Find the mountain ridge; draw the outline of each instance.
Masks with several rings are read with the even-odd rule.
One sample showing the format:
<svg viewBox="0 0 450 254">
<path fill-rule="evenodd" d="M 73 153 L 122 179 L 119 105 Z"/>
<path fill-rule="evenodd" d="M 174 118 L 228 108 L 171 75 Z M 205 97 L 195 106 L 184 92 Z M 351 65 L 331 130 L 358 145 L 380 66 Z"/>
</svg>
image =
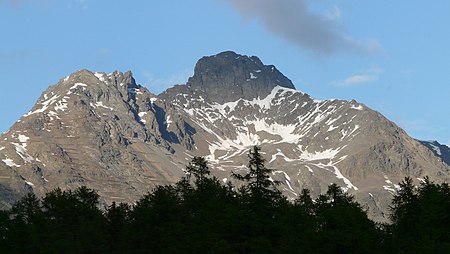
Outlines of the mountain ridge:
<svg viewBox="0 0 450 254">
<path fill-rule="evenodd" d="M 157 96 L 135 82 L 131 72 L 114 72 L 110 74 L 81 70 L 66 77 L 43 93 L 32 110 L 11 127 L 10 131 L 0 136 L 0 201 L 5 207 L 29 190 L 41 195 L 55 187 L 71 189 L 83 185 L 97 189 L 105 204 L 115 201 L 132 202 L 157 185 L 173 183 L 185 175 L 184 168 L 193 156 L 207 156 L 214 174 L 225 182 L 230 181 L 230 171 L 245 171 L 247 150 L 254 145 L 260 145 L 265 153 L 268 166 L 277 169 L 272 177 L 283 182 L 281 189 L 288 197 L 295 198 L 302 188 L 310 188 L 315 196 L 325 191 L 330 182 L 334 182 L 369 206 L 371 217 L 386 221 L 391 194 L 396 191 L 396 184 L 405 176 L 413 176 L 418 181 L 428 174 L 433 180 L 448 181 L 448 167 L 430 148 L 408 136 L 406 132 L 377 112 L 356 101 L 334 100 L 316 100 L 305 93 L 296 90 L 291 81 L 269 65 L 264 65 L 258 58 L 239 55 L 233 52 L 225 52 L 200 59 L 192 78 L 186 84 L 173 86 Z M 198 74 L 207 70 L 208 74 Z"/>
</svg>

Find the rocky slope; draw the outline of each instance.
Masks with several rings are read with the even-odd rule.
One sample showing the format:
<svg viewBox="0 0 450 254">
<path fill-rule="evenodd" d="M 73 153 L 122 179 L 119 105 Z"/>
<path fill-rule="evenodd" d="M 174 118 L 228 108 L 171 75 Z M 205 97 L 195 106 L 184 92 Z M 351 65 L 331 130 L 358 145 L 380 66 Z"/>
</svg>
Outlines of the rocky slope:
<svg viewBox="0 0 450 254">
<path fill-rule="evenodd" d="M 448 165 L 450 165 L 450 147 L 447 146 L 439 143 L 440 142 L 434 141 L 418 141 L 420 142 L 430 149 L 434 154 L 442 159 L 442 161 Z"/>
<path fill-rule="evenodd" d="M 399 181 L 406 176 L 411 176 L 418 181 L 426 175 L 436 181 L 449 181 L 449 167 L 432 149 L 408 136 L 403 130 L 378 113 L 355 101 L 329 100 L 319 101 L 296 89 L 290 80 L 272 66 L 264 65 L 258 58 L 239 55 L 233 52 L 224 52 L 217 55 L 199 59 L 194 74 L 185 85 L 177 85 L 157 96 L 150 93 L 147 89 L 136 84 L 130 72 L 98 73 L 82 70 L 67 77 L 45 91 L 32 110 L 0 137 L 0 193 L 1 204 L 5 207 L 26 192 L 33 191 L 40 195 L 58 186 L 64 189 L 85 185 L 98 190 L 105 203 L 116 201 L 132 202 L 157 185 L 176 182 L 184 173 L 184 168 L 193 155 L 207 156 L 215 175 L 225 182 L 229 181 L 231 171 L 238 172 L 245 169 L 247 161 L 246 153 L 251 146 L 260 144 L 267 160 L 267 166 L 276 170 L 272 178 L 284 182 L 280 187 L 288 197 L 295 198 L 302 188 L 309 188 L 316 195 L 324 191 L 330 183 L 337 183 L 367 206 L 372 217 L 378 220 L 386 220 L 387 207 Z"/>
</svg>

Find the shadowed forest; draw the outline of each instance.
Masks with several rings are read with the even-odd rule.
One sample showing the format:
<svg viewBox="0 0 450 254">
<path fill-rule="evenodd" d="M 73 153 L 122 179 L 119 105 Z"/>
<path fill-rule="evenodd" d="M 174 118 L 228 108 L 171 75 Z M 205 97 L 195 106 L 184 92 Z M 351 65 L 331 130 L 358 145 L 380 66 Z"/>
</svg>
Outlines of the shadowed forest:
<svg viewBox="0 0 450 254">
<path fill-rule="evenodd" d="M 105 209 L 99 208 L 99 196 L 95 191 L 85 187 L 64 191 L 56 189 L 39 198 L 30 192 L 7 211 L 0 211 L 0 253 L 328 253 L 450 253 L 450 189 L 448 183 L 436 184 L 427 179 L 418 186 L 414 186 L 411 179 L 407 178 L 399 184 L 401 188 L 392 199 L 390 224 L 379 224 L 368 219 L 365 209 L 335 184 L 330 185 L 326 193 L 313 199 L 307 189 L 303 190 L 293 202 L 287 200 L 277 188 L 278 183 L 270 178 L 272 170 L 266 168 L 259 147 L 254 146 L 249 153 L 248 172 L 244 175 L 233 173 L 235 179 L 244 182 L 238 189 L 230 183 L 224 185 L 216 178 L 211 176 L 206 160 L 202 157 L 194 157 L 186 168 L 186 176 L 174 185 L 157 187 L 134 204 L 114 203 Z"/>
</svg>

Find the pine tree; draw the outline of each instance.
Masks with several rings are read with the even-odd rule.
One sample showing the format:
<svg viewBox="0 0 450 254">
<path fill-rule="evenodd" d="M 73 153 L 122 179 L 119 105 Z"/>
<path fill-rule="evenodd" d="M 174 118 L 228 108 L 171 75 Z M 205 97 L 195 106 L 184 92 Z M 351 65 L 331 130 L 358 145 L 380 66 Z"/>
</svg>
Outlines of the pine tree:
<svg viewBox="0 0 450 254">
<path fill-rule="evenodd" d="M 346 193 L 336 184 L 332 184 L 328 188 L 326 195 L 320 195 L 316 200 L 315 215 L 318 221 L 317 230 L 317 245 L 318 253 L 380 253 L 377 242 L 379 242 L 378 233 L 374 222 L 367 218 L 367 214 L 362 208 L 354 199 L 354 197 Z"/>
<path fill-rule="evenodd" d="M 108 245 L 107 243 L 109 253 L 120 253 L 124 251 L 121 249 L 125 238 L 125 229 L 128 224 L 129 220 L 130 206 L 125 203 L 120 203 L 118 206 L 114 201 L 108 208 L 104 214 L 106 220 L 108 236 Z"/>
<path fill-rule="evenodd" d="M 188 181 L 192 175 L 196 178 L 195 182 L 197 186 L 203 186 L 205 182 L 205 181 L 210 174 L 210 171 L 205 158 L 196 156 L 192 160 L 186 168 L 186 170 L 188 174 L 187 179 L 188 177 Z"/>
<path fill-rule="evenodd" d="M 391 209 L 392 213 L 391 217 L 393 224 L 388 227 L 391 233 L 390 246 L 392 250 L 402 253 L 447 253 L 450 248 L 450 236 L 449 232 L 450 218 L 450 189 L 448 183 L 443 183 L 439 185 L 430 181 L 428 177 L 425 177 L 423 182 L 417 187 L 414 186 L 411 178 L 407 178 L 399 184 L 401 188 L 394 197 Z"/>
<path fill-rule="evenodd" d="M 248 188 L 253 196 L 261 198 L 265 196 L 272 196 L 280 194 L 276 187 L 279 183 L 278 181 L 275 181 L 270 178 L 270 174 L 274 171 L 271 169 L 266 168 L 264 164 L 265 160 L 260 152 L 261 148 L 255 145 L 249 152 L 248 174 L 242 175 L 232 172 L 232 176 L 237 179 L 248 183 Z"/>
</svg>

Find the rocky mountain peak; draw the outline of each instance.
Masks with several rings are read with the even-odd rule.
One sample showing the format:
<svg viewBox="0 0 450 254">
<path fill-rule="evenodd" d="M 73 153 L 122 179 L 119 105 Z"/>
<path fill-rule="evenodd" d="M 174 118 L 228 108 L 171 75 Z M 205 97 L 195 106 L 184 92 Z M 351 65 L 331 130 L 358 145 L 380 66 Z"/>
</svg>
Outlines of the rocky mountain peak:
<svg viewBox="0 0 450 254">
<path fill-rule="evenodd" d="M 264 65 L 258 57 L 241 55 L 231 51 L 226 51 L 216 55 L 203 57 L 196 64 L 193 77 L 190 78 L 187 84 L 190 88 L 200 90 L 206 93 L 209 101 L 221 103 L 245 99 L 264 98 L 277 86 L 295 89 L 293 83 L 272 65 Z"/>
<path fill-rule="evenodd" d="M 305 93 L 294 90 L 293 84 L 273 66 L 264 65 L 257 57 L 244 56 L 228 51 L 214 56 L 204 57 L 198 61 L 193 76 L 186 85 L 177 85 L 156 96 L 135 82 L 131 72 L 117 72 L 109 73 L 80 70 L 64 78 L 43 92 L 33 108 L 0 137 L 0 208 L 9 206 L 27 192 L 33 192 L 40 196 L 53 188 L 71 189 L 84 185 L 99 191 L 104 206 L 114 202 L 132 202 L 158 185 L 174 183 L 185 175 L 184 168 L 193 156 L 205 156 L 209 161 L 213 174 L 225 183 L 229 181 L 231 172 L 244 172 L 247 161 L 246 151 L 256 144 L 262 146 L 268 167 L 275 169 L 271 177 L 282 182 L 279 187 L 289 198 L 295 198 L 303 188 L 309 188 L 315 196 L 325 192 L 329 183 L 336 183 L 369 207 L 372 216 L 385 221 L 391 196 L 398 190 L 397 182 L 407 175 L 418 181 L 427 175 L 433 180 L 448 181 L 450 168 L 445 162 L 450 152 L 448 148 L 435 142 L 420 143 L 380 114 L 355 101 L 331 100 L 315 100 Z"/>
<path fill-rule="evenodd" d="M 139 88 L 134 79 L 131 70 L 124 73 L 117 71 L 107 74 L 103 72 L 94 72 L 84 69 L 75 72 L 66 77 L 67 78 L 62 79 L 58 86 L 60 86 L 60 83 L 69 84 L 81 83 L 86 84 L 93 85 L 97 84 L 116 85 L 124 86 L 127 88 Z"/>
</svg>

